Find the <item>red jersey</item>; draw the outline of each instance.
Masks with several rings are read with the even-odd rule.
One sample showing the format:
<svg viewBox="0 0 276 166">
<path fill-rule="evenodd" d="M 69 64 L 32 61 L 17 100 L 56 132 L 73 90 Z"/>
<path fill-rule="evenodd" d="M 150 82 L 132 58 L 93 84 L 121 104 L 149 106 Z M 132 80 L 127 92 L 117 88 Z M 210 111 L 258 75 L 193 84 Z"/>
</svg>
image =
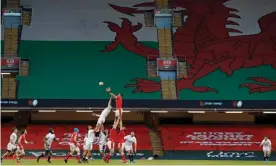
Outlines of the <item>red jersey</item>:
<svg viewBox="0 0 276 166">
<path fill-rule="evenodd" d="M 116 99 L 116 108 L 118 109 L 122 109 L 122 97 L 121 96 L 117 96 Z"/>
<path fill-rule="evenodd" d="M 112 128 L 109 133 L 109 137 L 110 141 L 115 142 L 116 141 L 117 133 L 115 128 Z"/>
<path fill-rule="evenodd" d="M 77 132 L 73 132 L 71 138 L 70 139 L 70 143 L 76 145 L 77 145 L 77 142 L 74 140 L 77 140 L 78 136 L 78 133 Z"/>
<path fill-rule="evenodd" d="M 26 134 L 22 134 L 19 138 L 18 141 L 18 145 L 21 150 L 24 149 L 23 144 L 23 142 L 24 144 L 26 140 L 25 135 Z"/>
<path fill-rule="evenodd" d="M 123 130 L 119 130 L 121 131 L 117 134 L 118 136 L 118 143 L 123 143 L 126 141 L 124 139 L 125 135 L 125 131 Z"/>
</svg>

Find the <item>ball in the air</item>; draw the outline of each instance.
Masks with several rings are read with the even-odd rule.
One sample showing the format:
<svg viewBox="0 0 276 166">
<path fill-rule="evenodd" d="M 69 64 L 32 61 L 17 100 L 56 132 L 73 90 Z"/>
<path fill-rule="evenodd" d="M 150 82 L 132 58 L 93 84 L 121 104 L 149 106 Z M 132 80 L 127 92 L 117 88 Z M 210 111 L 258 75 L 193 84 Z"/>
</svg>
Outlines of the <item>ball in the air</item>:
<svg viewBox="0 0 276 166">
<path fill-rule="evenodd" d="M 103 82 L 99 82 L 99 86 L 103 86 L 105 84 Z"/>
</svg>

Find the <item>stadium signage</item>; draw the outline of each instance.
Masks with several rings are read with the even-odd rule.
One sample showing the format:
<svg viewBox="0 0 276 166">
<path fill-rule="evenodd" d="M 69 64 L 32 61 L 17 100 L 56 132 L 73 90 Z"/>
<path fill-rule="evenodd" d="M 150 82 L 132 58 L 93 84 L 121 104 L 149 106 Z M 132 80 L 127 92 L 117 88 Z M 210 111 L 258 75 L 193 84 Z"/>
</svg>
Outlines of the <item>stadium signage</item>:
<svg viewBox="0 0 276 166">
<path fill-rule="evenodd" d="M 251 140 L 253 136 L 254 135 L 248 134 L 244 134 L 244 132 L 194 132 L 193 135 L 187 135 L 186 137 L 191 139 L 192 140 L 205 140 L 203 141 L 210 140 L 216 140 L 218 141 L 223 140 L 228 141 L 233 140 L 235 141 L 240 140 L 238 141 Z"/>
<path fill-rule="evenodd" d="M 53 151 L 53 154 L 51 154 L 55 157 L 63 157 L 67 156 L 68 152 L 66 151 Z M 29 154 L 28 156 L 32 156 L 38 157 L 39 156 L 46 151 L 28 151 L 28 155 Z M 146 155 L 143 153 L 136 153 L 136 156 L 142 157 Z M 99 153 L 95 153 L 95 152 L 91 154 L 94 156 L 101 156 L 101 154 Z M 118 153 L 115 153 L 114 156 L 122 156 Z M 73 156 L 77 156 L 77 154 L 73 154 Z"/>
<path fill-rule="evenodd" d="M 152 152 L 150 151 L 139 151 L 135 154 L 135 158 L 137 159 L 141 159 L 150 158 L 152 156 Z M 32 156 L 37 157 L 41 155 L 41 154 L 45 152 L 45 150 L 25 150 L 26 157 L 27 156 Z M 53 150 L 53 154 L 51 155 L 55 158 L 56 156 L 57 158 L 62 157 L 66 157 L 68 153 L 68 151 L 66 150 Z M 101 154 L 96 150 L 91 153 L 94 159 L 101 159 Z M 114 153 L 113 157 L 116 159 L 122 158 L 120 157 L 122 156 L 118 153 Z M 76 157 L 77 157 L 77 155 L 76 153 L 71 156 Z"/>
<path fill-rule="evenodd" d="M 253 108 L 259 111 L 269 109 L 270 111 L 274 111 L 270 109 L 275 109 L 276 112 L 276 104 L 275 100 L 266 100 L 258 101 L 254 100 L 238 101 L 227 100 L 221 101 L 212 101 L 190 100 L 161 100 L 141 99 L 137 100 L 133 99 L 124 99 L 124 108 L 130 110 L 136 110 L 134 111 L 146 109 L 148 112 L 151 109 L 155 109 L 159 110 L 164 109 L 173 109 L 174 111 L 178 109 L 182 112 L 183 108 L 187 109 L 192 108 L 192 109 L 197 108 L 204 109 L 208 110 L 208 109 L 212 110 L 217 109 L 217 110 L 222 109 L 240 109 L 246 111 L 252 111 Z M 97 109 L 102 109 L 106 107 L 107 100 L 103 99 L 20 99 L 14 100 L 6 99 L 2 99 L 1 104 L 2 108 L 7 109 L 14 109 L 18 110 L 23 109 L 57 109 L 55 110 L 61 109 L 65 110 L 66 109 L 92 109 L 90 108 Z M 213 102 L 215 104 L 209 104 Z"/>
<path fill-rule="evenodd" d="M 229 152 L 225 151 L 227 152 L 219 151 L 209 151 L 211 152 L 207 152 L 206 156 L 209 158 L 255 158 L 258 156 L 254 153 L 256 152 Z"/>
<path fill-rule="evenodd" d="M 158 70 L 163 71 L 169 71 L 167 70 L 173 71 L 177 70 L 177 60 L 175 59 L 160 59 L 156 60 L 158 61 Z"/>
<path fill-rule="evenodd" d="M 20 58 L 14 57 L 2 57 L 1 60 L 1 70 L 19 70 L 20 60 Z"/>
<path fill-rule="evenodd" d="M 233 149 L 232 147 L 240 146 L 241 147 L 251 147 L 254 145 L 258 145 L 261 143 L 258 141 L 254 141 L 253 138 L 254 134 L 247 134 L 243 132 L 194 132 L 191 134 L 186 135 L 187 140 L 183 141 L 180 141 L 180 144 L 193 144 L 196 146 L 203 146 L 208 149 L 208 148 L 213 146 L 224 147 L 224 149 L 230 148 Z M 236 149 L 238 148 L 233 148 Z"/>
</svg>

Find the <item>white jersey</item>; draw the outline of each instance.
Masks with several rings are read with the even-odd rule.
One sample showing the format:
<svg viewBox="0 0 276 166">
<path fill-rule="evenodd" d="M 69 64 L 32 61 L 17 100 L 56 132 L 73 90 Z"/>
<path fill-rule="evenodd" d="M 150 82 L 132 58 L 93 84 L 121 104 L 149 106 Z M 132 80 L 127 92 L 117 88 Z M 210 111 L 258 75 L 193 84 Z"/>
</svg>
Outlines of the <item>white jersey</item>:
<svg viewBox="0 0 276 166">
<path fill-rule="evenodd" d="M 261 143 L 261 144 L 263 147 L 264 148 L 271 148 L 271 144 L 272 145 L 270 140 L 268 138 L 267 140 L 263 140 Z"/>
<path fill-rule="evenodd" d="M 10 136 L 10 140 L 8 144 L 7 145 L 7 149 L 8 151 L 12 151 L 16 150 L 17 145 L 16 144 L 17 138 L 17 134 L 16 133 L 12 133 Z"/>
<path fill-rule="evenodd" d="M 55 138 L 55 134 L 49 133 L 44 137 L 47 139 L 46 142 L 47 146 L 51 147 L 51 145 L 53 141 Z"/>
<path fill-rule="evenodd" d="M 95 137 L 95 135 L 94 130 L 89 130 L 87 136 L 87 142 L 93 142 Z"/>
<path fill-rule="evenodd" d="M 99 124 L 104 123 L 106 118 L 111 111 L 112 107 L 110 104 L 108 107 L 103 110 L 99 118 L 97 123 Z"/>
<path fill-rule="evenodd" d="M 87 134 L 84 139 L 84 143 L 86 143 L 88 138 L 87 139 Z"/>
<path fill-rule="evenodd" d="M 17 140 L 17 134 L 13 132 L 10 136 L 10 143 L 15 145 Z"/>
<path fill-rule="evenodd" d="M 137 143 L 137 141 L 134 135 L 133 137 L 130 135 L 128 135 L 124 137 L 125 141 L 125 146 L 132 146 L 133 143 Z"/>
<path fill-rule="evenodd" d="M 107 135 L 106 135 L 102 132 L 101 131 L 99 138 L 100 136 L 99 143 L 100 144 L 105 145 L 107 141 Z"/>
</svg>

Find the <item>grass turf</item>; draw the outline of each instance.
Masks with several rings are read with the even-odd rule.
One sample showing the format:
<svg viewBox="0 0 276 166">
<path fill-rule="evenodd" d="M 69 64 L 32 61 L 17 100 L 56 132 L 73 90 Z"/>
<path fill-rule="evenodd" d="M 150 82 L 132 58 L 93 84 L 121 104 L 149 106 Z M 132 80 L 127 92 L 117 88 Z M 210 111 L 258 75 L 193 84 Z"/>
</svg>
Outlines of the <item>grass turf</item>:
<svg viewBox="0 0 276 166">
<path fill-rule="evenodd" d="M 132 163 L 123 164 L 118 160 L 111 160 L 110 163 L 105 163 L 101 160 L 89 161 L 89 163 L 84 163 L 78 164 L 76 160 L 69 160 L 67 164 L 64 161 L 60 159 L 53 159 L 51 164 L 48 164 L 46 160 L 45 159 L 41 159 L 41 160 L 38 164 L 35 159 L 23 159 L 20 164 L 20 165 L 73 165 L 91 165 L 95 166 L 100 165 L 145 165 L 151 166 L 166 165 L 180 165 L 184 166 L 193 165 L 241 165 L 276 165 L 276 161 L 271 161 L 267 163 L 263 161 L 250 161 L 220 160 L 136 160 L 136 163 L 132 164 Z M 16 162 L 12 160 L 4 160 L 1 165 L 16 165 Z"/>
</svg>

